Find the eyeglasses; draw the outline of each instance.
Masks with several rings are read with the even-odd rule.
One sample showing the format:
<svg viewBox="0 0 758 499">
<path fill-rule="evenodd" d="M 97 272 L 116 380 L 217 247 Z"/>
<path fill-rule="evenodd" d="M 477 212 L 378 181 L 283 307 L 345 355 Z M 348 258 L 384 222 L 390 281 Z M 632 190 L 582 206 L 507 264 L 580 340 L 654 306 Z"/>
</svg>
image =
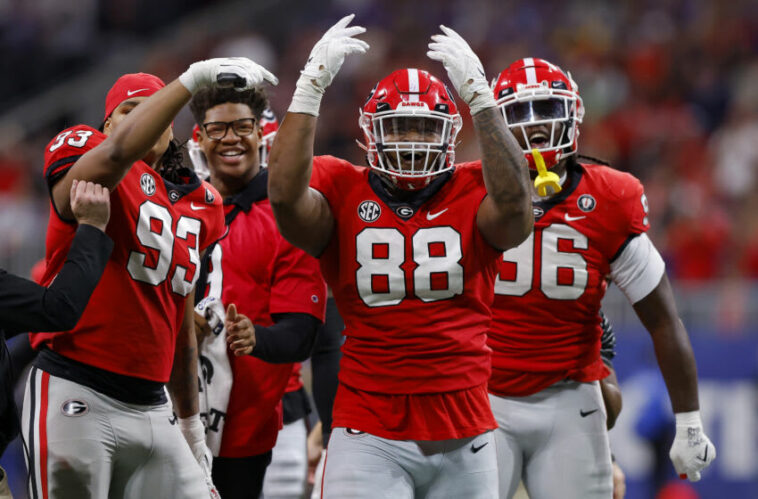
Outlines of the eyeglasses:
<svg viewBox="0 0 758 499">
<path fill-rule="evenodd" d="M 229 122 L 209 122 L 202 125 L 208 138 L 214 140 L 220 140 L 225 137 L 230 126 L 235 134 L 239 137 L 250 136 L 255 130 L 255 118 L 243 118 Z"/>
</svg>

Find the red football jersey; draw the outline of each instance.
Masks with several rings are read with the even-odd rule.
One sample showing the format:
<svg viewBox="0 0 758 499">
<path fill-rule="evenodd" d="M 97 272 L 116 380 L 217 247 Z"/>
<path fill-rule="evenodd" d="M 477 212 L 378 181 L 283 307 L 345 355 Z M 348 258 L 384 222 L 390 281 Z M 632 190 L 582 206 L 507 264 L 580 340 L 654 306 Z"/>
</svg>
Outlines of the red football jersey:
<svg viewBox="0 0 758 499">
<path fill-rule="evenodd" d="M 71 331 L 31 335 L 32 346 L 38 347 L 43 343 L 56 352 L 68 358 L 115 373 L 161 382 L 168 381 L 172 365 L 177 332 L 182 322 L 186 297 L 193 288 L 199 273 L 200 253 L 223 234 L 224 222 L 220 195 L 213 187 L 195 177 L 192 183 L 177 185 L 165 180 L 146 163 L 137 160 L 111 194 L 111 215 L 106 231 L 115 244 L 105 270 L 78 324 Z M 106 135 L 92 128 L 80 125 L 63 131 L 46 148 L 44 173 L 50 188 L 73 165 L 80 156 L 103 141 Z M 61 220 L 52 203 L 46 239 L 46 269 L 42 282 L 48 285 L 61 269 L 76 231 L 77 224 Z"/>
<path fill-rule="evenodd" d="M 288 381 L 285 392 L 290 393 L 298 390 L 304 386 L 301 373 L 302 369 L 301 363 L 294 363 L 291 374 Z"/>
<path fill-rule="evenodd" d="M 535 224 L 533 233 L 519 246 L 503 253 L 495 286 L 492 327 L 488 343 L 493 350 L 490 392 L 507 396 L 523 396 L 535 393 L 564 378 L 585 382 L 603 379 L 608 373 L 599 355 L 601 333 L 599 311 L 610 271 L 610 264 L 631 238 L 649 229 L 647 201 L 640 182 L 631 175 L 604 166 L 582 164 L 569 170 L 563 191 L 554 198 L 534 203 Z"/>
<path fill-rule="evenodd" d="M 259 175 L 234 199 L 243 209 L 232 221 L 227 234 L 212 251 L 208 295 L 220 297 L 225 306 L 235 303 L 239 312 L 247 316 L 254 324 L 269 326 L 273 324 L 272 315 L 286 313 L 307 313 L 324 322 L 327 290 L 316 259 L 288 243 L 278 231 L 268 199 L 250 200 L 251 190 L 265 193 L 267 176 Z M 229 352 L 233 380 L 219 455 L 223 457 L 247 457 L 261 454 L 273 449 L 282 421 L 281 401 L 293 370 L 293 364 L 272 364 L 251 356 L 236 357 Z M 227 213 L 234 205 L 226 204 Z"/>
<path fill-rule="evenodd" d="M 486 343 L 486 333 L 490 326 L 492 292 L 499 253 L 481 236 L 476 223 L 477 210 L 486 195 L 480 162 L 457 165 L 450 179 L 437 178 L 413 205 L 394 201 L 385 194 L 379 177 L 370 170 L 330 156 L 315 157 L 311 185 L 326 197 L 336 223 L 330 242 L 320 259 L 323 274 L 332 291 L 346 328 L 339 377 L 341 383 L 364 392 L 386 395 L 440 394 L 476 388 L 486 383 L 490 370 L 490 353 Z M 335 402 L 335 426 L 343 425 L 383 435 L 368 422 L 351 420 L 345 398 L 338 396 Z M 408 418 L 429 419 L 428 427 L 441 427 L 430 419 L 450 417 L 440 412 L 433 414 L 409 414 Z M 415 438 L 414 428 L 387 435 L 391 438 Z M 466 421 L 457 426 L 468 426 L 471 422 Z M 438 439 L 455 437 L 440 435 Z"/>
</svg>

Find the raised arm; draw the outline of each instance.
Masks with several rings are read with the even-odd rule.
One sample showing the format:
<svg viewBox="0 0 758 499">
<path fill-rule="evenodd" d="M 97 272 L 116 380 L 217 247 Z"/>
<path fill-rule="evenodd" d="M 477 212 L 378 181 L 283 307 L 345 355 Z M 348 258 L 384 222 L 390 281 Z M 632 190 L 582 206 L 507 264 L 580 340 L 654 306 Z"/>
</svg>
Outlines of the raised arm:
<svg viewBox="0 0 758 499">
<path fill-rule="evenodd" d="M 352 37 L 366 31 L 360 26 L 347 27 L 355 15 L 350 15 L 343 18 L 328 30 L 313 48 L 296 86 L 292 101 L 273 143 L 269 159 L 269 174 L 268 195 L 281 233 L 291 243 L 314 256 L 320 255 L 330 239 L 334 223 L 333 216 L 325 197 L 309 187 L 312 170 L 314 140 L 317 120 L 322 95 L 340 68 L 347 54 L 367 51 L 367 43 Z"/>
<path fill-rule="evenodd" d="M 321 193 L 309 187 L 312 172 L 313 148 L 317 117 L 309 114 L 288 112 L 285 117 L 274 140 L 269 157 L 269 183 L 268 190 L 269 198 L 280 232 L 292 244 L 302 249 L 313 256 L 319 256 L 327 244 L 331 236 L 334 220 L 327 201 Z"/>
<path fill-rule="evenodd" d="M 496 248 L 504 250 L 517 246 L 532 232 L 534 220 L 530 197 L 529 179 L 526 160 L 513 135 L 505 128 L 504 121 L 496 107 L 487 108 L 472 116 L 482 156 L 482 168 L 487 194 L 481 205 L 477 214 L 477 225 L 484 237 Z"/>
<path fill-rule="evenodd" d="M 506 128 L 504 121 L 497 111 L 496 102 L 488 85 L 481 62 L 463 38 L 450 28 L 440 26 L 443 33 L 432 36 L 428 54 L 430 58 L 442 62 L 451 81 L 461 97 L 469 106 L 482 156 L 482 168 L 487 194 L 477 213 L 477 226 L 487 241 L 496 248 L 504 250 L 517 246 L 529 235 L 533 227 L 533 216 L 530 198 L 529 179 L 526 162 L 520 147 L 514 137 Z"/>
<path fill-rule="evenodd" d="M 275 84 L 277 79 L 262 67 L 245 58 L 227 58 L 202 61 L 193 64 L 178 78 L 156 92 L 134 108 L 103 142 L 80 157 L 72 167 L 52 189 L 52 198 L 59 213 L 65 218 L 70 218 L 69 193 L 72 180 L 77 179 L 95 182 L 113 190 L 129 170 L 132 164 L 147 155 L 181 109 L 200 88 L 219 82 L 227 81 L 236 87 L 247 88 L 262 83 L 264 79 Z"/>
</svg>

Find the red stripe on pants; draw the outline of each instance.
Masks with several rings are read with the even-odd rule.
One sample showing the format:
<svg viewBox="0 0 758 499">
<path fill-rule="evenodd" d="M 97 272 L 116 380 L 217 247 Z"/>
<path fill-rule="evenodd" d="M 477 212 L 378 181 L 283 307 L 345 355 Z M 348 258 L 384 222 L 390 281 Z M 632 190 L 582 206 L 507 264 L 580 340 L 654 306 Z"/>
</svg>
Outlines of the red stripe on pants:
<svg viewBox="0 0 758 499">
<path fill-rule="evenodd" d="M 42 491 L 42 499 L 48 499 L 48 486 L 47 463 L 47 437 L 46 424 L 48 405 L 48 392 L 50 375 L 46 372 L 42 371 L 40 394 L 39 425 L 39 444 L 40 480 Z"/>
</svg>

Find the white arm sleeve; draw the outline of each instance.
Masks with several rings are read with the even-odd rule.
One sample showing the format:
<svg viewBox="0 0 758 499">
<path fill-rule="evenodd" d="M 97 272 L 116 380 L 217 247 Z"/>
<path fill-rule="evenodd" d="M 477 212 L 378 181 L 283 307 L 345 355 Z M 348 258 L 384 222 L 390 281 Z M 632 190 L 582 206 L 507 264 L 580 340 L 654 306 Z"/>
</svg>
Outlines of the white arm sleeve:
<svg viewBox="0 0 758 499">
<path fill-rule="evenodd" d="M 645 233 L 633 238 L 622 252 L 611 264 L 611 277 L 613 281 L 624 293 L 633 305 L 648 295 L 659 283 L 665 271 L 665 264 L 660 254 Z"/>
</svg>

